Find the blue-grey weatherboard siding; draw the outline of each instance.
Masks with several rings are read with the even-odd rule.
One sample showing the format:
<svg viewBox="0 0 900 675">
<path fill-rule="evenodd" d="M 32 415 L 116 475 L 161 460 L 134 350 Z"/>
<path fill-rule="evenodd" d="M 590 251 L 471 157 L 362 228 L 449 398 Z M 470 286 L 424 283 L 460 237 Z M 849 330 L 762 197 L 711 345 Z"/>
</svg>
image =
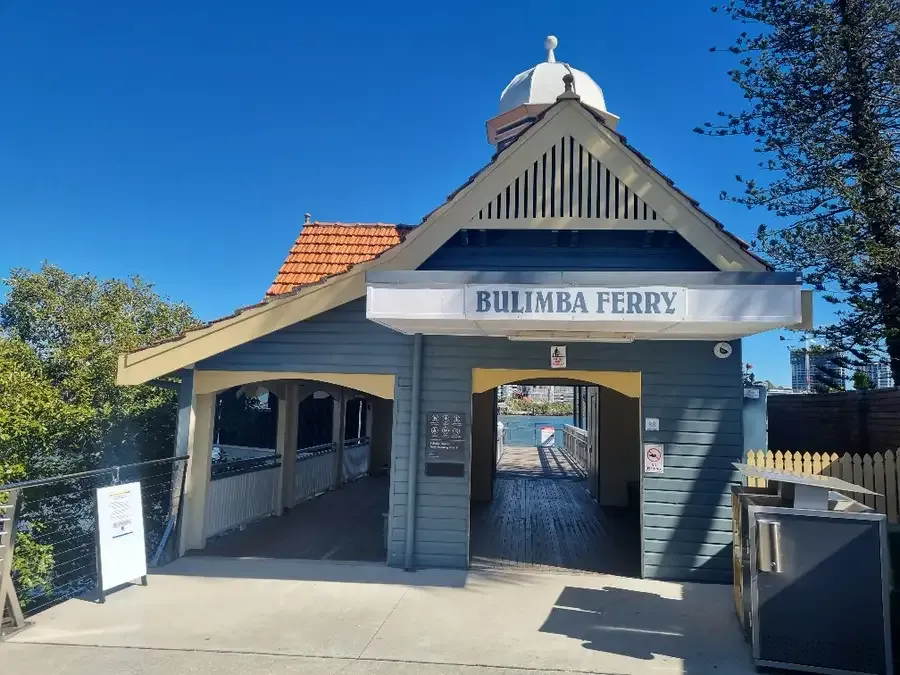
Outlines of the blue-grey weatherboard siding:
<svg viewBox="0 0 900 675">
<path fill-rule="evenodd" d="M 650 578 L 685 579 L 728 582 L 732 575 L 730 486 L 740 481 L 731 464 L 742 458 L 742 398 L 740 342 L 733 343 L 734 352 L 727 360 L 714 357 L 712 342 L 667 341 L 626 344 L 568 343 L 568 368 L 574 370 L 641 371 L 643 416 L 660 419 L 660 432 L 643 432 L 643 441 L 665 443 L 665 474 L 643 478 L 643 575 Z M 548 369 L 550 344 L 507 341 L 503 339 L 438 336 L 424 336 L 421 411 L 471 412 L 471 373 L 473 368 Z M 422 564 L 463 566 L 467 564 L 469 519 L 469 474 L 464 478 L 432 478 L 425 492 L 420 490 L 416 550 Z M 424 424 L 419 442 L 424 445 Z"/>
<path fill-rule="evenodd" d="M 405 546 L 405 502 L 407 491 L 405 470 L 397 477 L 398 466 L 407 467 L 410 423 L 412 338 L 371 322 L 365 318 L 365 299 L 360 299 L 231 349 L 196 364 L 199 370 L 355 373 L 395 375 L 395 392 L 392 433 L 393 442 L 390 496 L 391 528 L 388 552 L 388 564 L 402 566 Z M 426 483 L 420 479 L 420 490 L 434 489 Z"/>
<path fill-rule="evenodd" d="M 501 271 L 541 270 L 597 271 L 715 271 L 716 267 L 677 233 L 669 231 L 587 230 L 577 232 L 563 231 L 556 233 L 546 230 L 473 230 L 455 235 L 421 265 L 419 270 L 474 271 L 492 270 Z"/>
<path fill-rule="evenodd" d="M 660 432 L 643 432 L 645 441 L 665 443 L 665 474 L 643 479 L 643 574 L 647 577 L 728 582 L 731 574 L 730 486 L 740 480 L 730 464 L 742 458 L 742 398 L 740 342 L 733 343 L 734 352 L 727 360 L 714 357 L 711 342 L 666 341 L 625 344 L 572 343 L 568 345 L 568 368 L 589 370 L 638 371 L 642 372 L 643 417 L 660 418 Z M 391 478 L 389 564 L 403 566 L 407 495 L 412 339 L 365 320 L 365 300 L 358 300 L 235 348 L 197 364 L 197 369 L 367 373 L 395 374 L 396 380 Z M 488 338 L 424 336 L 421 406 L 423 417 L 430 411 L 462 411 L 471 419 L 471 373 L 473 368 L 546 369 L 549 364 L 549 345 Z M 425 427 L 421 423 L 414 564 L 421 566 L 465 567 L 468 563 L 469 479 L 425 476 Z"/>
</svg>

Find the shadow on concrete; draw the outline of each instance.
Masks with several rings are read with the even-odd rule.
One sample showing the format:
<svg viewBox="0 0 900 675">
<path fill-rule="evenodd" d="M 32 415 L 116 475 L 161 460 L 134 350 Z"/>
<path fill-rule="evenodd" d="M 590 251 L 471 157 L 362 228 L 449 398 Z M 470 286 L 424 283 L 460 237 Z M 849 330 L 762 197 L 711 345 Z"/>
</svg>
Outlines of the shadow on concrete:
<svg viewBox="0 0 900 675">
<path fill-rule="evenodd" d="M 581 641 L 584 648 L 649 661 L 680 659 L 684 675 L 696 675 L 717 672 L 753 673 L 749 646 L 744 642 L 739 622 L 729 603 L 723 601 L 723 586 L 686 583 L 682 588 L 681 597 L 666 597 L 650 592 L 612 587 L 593 589 L 566 586 L 539 631 L 571 637 Z"/>
<path fill-rule="evenodd" d="M 508 584 L 524 583 L 524 581 L 502 570 L 488 567 L 479 567 L 468 570 L 433 568 L 407 571 L 382 564 L 326 561 L 293 560 L 249 557 L 237 558 L 205 556 L 201 557 L 186 557 L 153 571 L 153 575 L 162 575 L 232 579 L 255 579 L 377 584 L 447 588 L 463 588 L 477 581 L 497 581 Z"/>
</svg>

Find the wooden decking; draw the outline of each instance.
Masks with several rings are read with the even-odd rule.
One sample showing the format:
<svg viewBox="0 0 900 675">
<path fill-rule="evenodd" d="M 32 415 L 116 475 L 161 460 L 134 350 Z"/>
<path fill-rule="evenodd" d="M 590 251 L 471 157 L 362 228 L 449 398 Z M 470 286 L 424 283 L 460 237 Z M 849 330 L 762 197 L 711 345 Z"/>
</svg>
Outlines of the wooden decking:
<svg viewBox="0 0 900 675">
<path fill-rule="evenodd" d="M 474 564 L 505 565 L 634 575 L 638 572 L 639 548 L 637 515 L 624 510 L 598 507 L 588 494 L 582 473 L 566 455 L 557 449 L 510 447 L 499 458 L 492 503 L 472 505 L 470 555 Z"/>
<path fill-rule="evenodd" d="M 580 481 L 584 479 L 584 475 L 581 469 L 560 448 L 544 448 L 511 446 L 503 449 L 498 459 L 497 476 L 504 478 L 548 478 L 562 480 L 575 480 Z"/>
<path fill-rule="evenodd" d="M 231 532 L 210 540 L 204 550 L 191 552 L 191 555 L 349 561 L 384 562 L 386 558 L 383 542 L 383 514 L 388 511 L 389 481 L 388 477 L 366 477 L 298 505 L 280 517 L 270 517 L 247 526 L 242 530 Z"/>
</svg>

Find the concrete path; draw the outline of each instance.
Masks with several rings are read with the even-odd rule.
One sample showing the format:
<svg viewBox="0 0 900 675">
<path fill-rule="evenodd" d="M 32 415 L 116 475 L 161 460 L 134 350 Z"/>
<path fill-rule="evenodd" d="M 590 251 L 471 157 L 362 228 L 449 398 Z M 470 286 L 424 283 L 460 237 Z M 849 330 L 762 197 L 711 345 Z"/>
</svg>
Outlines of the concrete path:
<svg viewBox="0 0 900 675">
<path fill-rule="evenodd" d="M 754 673 L 734 615 L 730 587 L 652 582 L 589 574 L 565 574 L 493 569 L 465 571 L 427 570 L 409 573 L 374 564 L 246 559 L 185 558 L 150 576 L 149 587 L 128 587 L 109 596 L 105 606 L 75 599 L 38 615 L 32 626 L 0 643 L 2 673 L 94 675 L 99 672 L 156 674 L 185 673 L 298 673 L 311 675 L 343 673 L 498 675 L 557 673 L 740 675 Z"/>
</svg>

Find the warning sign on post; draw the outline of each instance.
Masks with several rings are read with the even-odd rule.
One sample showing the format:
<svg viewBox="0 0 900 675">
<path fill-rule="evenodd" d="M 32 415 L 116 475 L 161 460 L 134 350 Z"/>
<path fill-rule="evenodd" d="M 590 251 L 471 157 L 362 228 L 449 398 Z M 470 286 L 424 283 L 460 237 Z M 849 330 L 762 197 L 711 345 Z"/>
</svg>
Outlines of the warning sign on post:
<svg viewBox="0 0 900 675">
<path fill-rule="evenodd" d="M 653 443 L 644 443 L 644 473 L 664 473 L 664 445 Z"/>
<path fill-rule="evenodd" d="M 566 350 L 566 346 L 551 346 L 551 368 L 556 369 L 563 369 L 567 367 Z"/>
</svg>

